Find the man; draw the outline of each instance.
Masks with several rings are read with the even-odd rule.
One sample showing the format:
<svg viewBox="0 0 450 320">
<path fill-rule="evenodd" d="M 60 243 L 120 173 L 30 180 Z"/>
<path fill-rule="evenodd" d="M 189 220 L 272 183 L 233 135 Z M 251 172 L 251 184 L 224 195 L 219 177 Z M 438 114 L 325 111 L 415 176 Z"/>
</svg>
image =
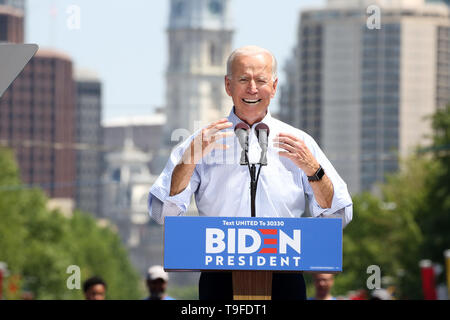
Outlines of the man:
<svg viewBox="0 0 450 320">
<path fill-rule="evenodd" d="M 309 299 L 311 300 L 336 300 L 336 298 L 331 295 L 331 290 L 334 284 L 334 276 L 333 274 L 325 273 L 318 273 L 313 275 L 315 290 L 315 294 L 314 298 Z"/>
<path fill-rule="evenodd" d="M 83 290 L 85 297 L 86 300 L 105 300 L 107 286 L 104 280 L 100 277 L 95 276 L 86 280 L 83 285 Z"/>
<path fill-rule="evenodd" d="M 149 268 L 147 274 L 146 282 L 150 295 L 144 300 L 175 300 L 166 294 L 166 291 L 169 278 L 168 273 L 164 270 L 162 266 L 156 265 Z"/>
<path fill-rule="evenodd" d="M 307 205 L 312 217 L 342 217 L 343 227 L 352 220 L 352 202 L 345 184 L 313 139 L 306 133 L 271 117 L 268 107 L 276 92 L 278 81 L 276 70 L 276 59 L 268 50 L 253 46 L 247 46 L 234 51 L 228 59 L 225 80 L 225 90 L 232 99 L 234 106 L 228 117 L 215 122 L 196 132 L 173 150 L 167 165 L 151 189 L 149 197 L 149 213 L 157 222 L 162 223 L 165 216 L 175 216 L 184 213 L 188 208 L 192 194 L 195 194 L 196 203 L 200 216 L 250 216 L 250 178 L 247 166 L 240 165 L 237 139 L 232 129 L 239 123 L 243 122 L 250 126 L 248 159 L 250 163 L 258 163 L 261 150 L 255 132 L 256 125 L 262 122 L 269 126 L 269 146 L 267 152 L 268 165 L 261 168 L 256 195 L 256 216 L 277 217 L 302 217 Z M 231 273 L 223 272 L 203 272 L 200 277 L 199 292 L 199 299 L 232 299 Z M 302 273 L 273 273 L 272 299 L 306 299 L 306 291 Z"/>
</svg>

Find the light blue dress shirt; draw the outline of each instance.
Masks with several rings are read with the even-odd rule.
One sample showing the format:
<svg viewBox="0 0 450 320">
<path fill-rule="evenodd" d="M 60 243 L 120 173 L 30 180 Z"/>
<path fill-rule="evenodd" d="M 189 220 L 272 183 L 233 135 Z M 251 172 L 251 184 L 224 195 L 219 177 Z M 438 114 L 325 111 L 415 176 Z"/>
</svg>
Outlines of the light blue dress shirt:
<svg viewBox="0 0 450 320">
<path fill-rule="evenodd" d="M 352 201 L 345 183 L 336 171 L 312 137 L 300 130 L 271 117 L 270 110 L 261 122 L 268 125 L 270 129 L 268 149 L 267 153 L 268 165 L 261 168 L 256 195 L 256 216 L 265 217 L 301 217 L 304 213 L 307 205 L 312 217 L 341 217 L 344 227 L 351 221 L 353 209 Z M 235 135 L 216 141 L 230 146 L 225 150 L 214 149 L 210 154 L 206 155 L 196 167 L 188 185 L 181 193 L 169 197 L 172 172 L 192 140 L 201 131 L 201 128 L 187 139 L 174 148 L 164 169 L 150 190 L 148 205 L 150 216 L 156 221 L 162 225 L 165 216 L 176 216 L 185 213 L 189 206 L 193 193 L 200 216 L 247 217 L 251 216 L 250 190 L 250 176 L 248 166 L 240 165 L 241 148 Z M 333 184 L 334 192 L 331 208 L 321 208 L 315 198 L 306 174 L 289 159 L 278 154 L 282 149 L 273 146 L 273 139 L 280 132 L 293 134 L 304 141 Z M 249 136 L 249 163 L 255 163 L 259 161 L 261 149 L 254 130 L 257 123 L 252 126 Z M 242 121 L 234 114 L 234 107 L 227 118 L 234 126 L 222 131 L 233 131 L 235 125 Z"/>
</svg>

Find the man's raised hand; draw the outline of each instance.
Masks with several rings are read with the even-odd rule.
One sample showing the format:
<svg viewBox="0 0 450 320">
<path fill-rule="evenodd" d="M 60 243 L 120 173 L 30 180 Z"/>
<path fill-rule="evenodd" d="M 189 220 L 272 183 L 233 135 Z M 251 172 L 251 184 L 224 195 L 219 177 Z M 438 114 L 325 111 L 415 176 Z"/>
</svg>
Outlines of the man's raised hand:
<svg viewBox="0 0 450 320">
<path fill-rule="evenodd" d="M 233 131 L 223 132 L 222 130 L 232 127 L 233 125 L 227 118 L 223 118 L 210 124 L 201 130 L 199 134 L 195 137 L 188 148 L 185 152 L 181 161 L 185 164 L 195 164 L 199 163 L 204 156 L 208 154 L 214 149 L 226 149 L 230 146 L 216 142 L 224 138 L 234 135 Z"/>
</svg>

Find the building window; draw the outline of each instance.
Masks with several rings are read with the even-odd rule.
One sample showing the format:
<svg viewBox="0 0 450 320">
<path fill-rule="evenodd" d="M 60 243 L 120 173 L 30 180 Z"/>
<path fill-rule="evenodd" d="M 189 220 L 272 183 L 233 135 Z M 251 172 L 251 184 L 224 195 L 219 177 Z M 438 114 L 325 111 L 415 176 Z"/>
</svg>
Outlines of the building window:
<svg viewBox="0 0 450 320">
<path fill-rule="evenodd" d="M 222 63 L 222 58 L 221 53 L 219 49 L 214 43 L 210 43 L 209 45 L 209 49 L 210 65 L 215 66 L 220 66 Z"/>
<path fill-rule="evenodd" d="M 7 36 L 8 34 L 7 17 L 3 15 L 0 15 L 0 41 L 6 41 L 8 40 Z"/>
</svg>

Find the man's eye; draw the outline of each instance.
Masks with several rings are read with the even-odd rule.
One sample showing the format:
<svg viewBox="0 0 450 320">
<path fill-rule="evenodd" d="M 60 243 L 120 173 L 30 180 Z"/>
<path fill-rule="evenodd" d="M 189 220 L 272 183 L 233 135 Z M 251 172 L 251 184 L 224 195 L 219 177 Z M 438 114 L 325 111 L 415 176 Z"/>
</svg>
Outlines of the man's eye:
<svg viewBox="0 0 450 320">
<path fill-rule="evenodd" d="M 238 81 L 243 82 L 247 82 L 247 79 L 241 79 Z"/>
</svg>

